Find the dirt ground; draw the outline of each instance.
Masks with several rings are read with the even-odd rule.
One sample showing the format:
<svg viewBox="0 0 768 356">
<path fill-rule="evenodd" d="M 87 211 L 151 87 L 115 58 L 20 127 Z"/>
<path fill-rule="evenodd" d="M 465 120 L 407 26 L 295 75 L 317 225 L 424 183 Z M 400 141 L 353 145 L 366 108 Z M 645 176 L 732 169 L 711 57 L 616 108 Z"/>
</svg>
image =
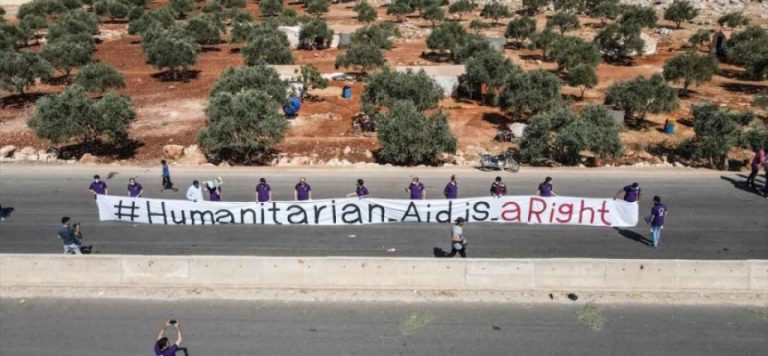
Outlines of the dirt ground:
<svg viewBox="0 0 768 356">
<path fill-rule="evenodd" d="M 126 23 L 105 23 L 99 26 L 104 40 L 97 47 L 95 58 L 108 63 L 124 74 L 128 86 L 119 93 L 130 96 L 139 114 L 130 131 L 130 136 L 140 144 L 128 162 L 140 164 L 162 158 L 162 147 L 168 144 L 191 145 L 196 143 L 197 132 L 204 126 L 208 89 L 227 67 L 243 65 L 243 58 L 237 51 L 240 44 L 223 44 L 205 47 L 192 71 L 192 77 L 182 81 L 164 81 L 160 71 L 145 63 L 138 36 L 126 35 Z M 344 83 L 333 81 L 329 88 L 312 92 L 316 99 L 306 101 L 285 139 L 277 148 L 287 157 L 308 157 L 312 164 L 321 164 L 331 159 L 372 162 L 377 143 L 375 136 L 357 133 L 352 130 L 352 118 L 360 109 L 359 97 L 363 87 L 362 83 L 354 83 L 352 100 L 343 100 L 340 95 Z M 707 84 L 692 88 L 691 96 L 681 99 L 681 110 L 665 115 L 649 115 L 650 127 L 642 130 L 626 130 L 621 134 L 630 156 L 664 142 L 678 142 L 694 133 L 682 122 L 673 136 L 664 134 L 661 129 L 667 119 L 686 119 L 690 104 L 709 101 L 740 110 L 748 109 L 753 93 L 768 88 L 768 81 L 754 82 L 735 79 L 743 69 L 721 64 L 721 73 Z M 498 129 L 513 121 L 496 108 L 446 97 L 441 104 L 459 141 L 459 150 L 469 156 L 486 151 L 497 152 L 509 145 L 493 141 Z M 618 80 L 627 80 L 661 71 L 664 62 L 682 51 L 681 46 L 697 28 L 716 28 L 711 25 L 684 24 L 684 28 L 664 36 L 645 30 L 658 41 L 656 55 L 636 58 L 633 65 L 625 66 L 603 63 L 598 66 L 599 85 L 586 91 L 585 101 L 576 102 L 577 107 L 589 103 L 602 103 L 607 86 Z M 8 93 L 0 92 L 3 105 L 0 111 L 0 146 L 8 144 L 46 148 L 48 143 L 35 138 L 25 123 L 34 112 L 31 100 L 22 102 Z M 406 38 L 396 39 L 394 49 L 384 52 L 389 65 L 441 65 L 421 58 L 420 53 L 426 49 L 424 30 L 431 26 L 427 21 L 410 16 L 403 28 Z M 330 49 L 319 51 L 294 50 L 296 64 L 314 64 L 324 73 L 334 72 L 335 58 L 341 50 Z M 541 51 L 506 49 L 504 53 L 527 70 L 538 68 L 553 70 L 556 65 L 535 60 Z M 357 25 L 351 3 L 333 4 L 330 12 L 323 17 L 332 25 Z M 40 84 L 29 90 L 31 98 L 64 90 L 65 85 Z M 582 18 L 582 29 L 569 34 L 590 38 L 597 30 L 592 27 L 597 20 Z M 489 36 L 503 36 L 505 26 L 498 26 L 482 32 Z M 258 3 L 249 0 L 246 10 L 259 18 Z M 563 87 L 564 94 L 575 97 L 578 93 L 577 88 Z M 149 7 L 153 8 L 165 5 L 168 0 L 152 0 Z M 383 7 L 378 9 L 380 19 L 391 19 Z M 544 27 L 545 14 L 537 16 L 538 28 Z M 478 17 L 476 13 L 462 18 L 465 23 Z M 697 18 L 701 23 L 712 23 L 711 19 Z M 299 12 L 303 11 L 299 5 L 291 4 Z M 753 23 L 760 24 L 766 20 L 754 19 Z M 40 46 L 31 46 L 29 50 L 38 51 Z M 12 22 L 12 9 L 6 17 Z M 660 26 L 671 26 L 661 19 Z"/>
</svg>

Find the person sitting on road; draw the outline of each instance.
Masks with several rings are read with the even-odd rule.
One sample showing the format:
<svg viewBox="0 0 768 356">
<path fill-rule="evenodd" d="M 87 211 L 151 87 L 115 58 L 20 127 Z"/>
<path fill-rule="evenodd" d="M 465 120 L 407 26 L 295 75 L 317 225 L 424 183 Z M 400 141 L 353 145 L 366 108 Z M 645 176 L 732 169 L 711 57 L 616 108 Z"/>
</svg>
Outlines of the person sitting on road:
<svg viewBox="0 0 768 356">
<path fill-rule="evenodd" d="M 161 328 L 159 332 L 155 343 L 154 350 L 156 356 L 174 356 L 178 350 L 183 340 L 182 333 L 180 327 L 180 323 L 175 320 L 170 320 Z M 164 336 L 166 329 L 171 326 L 175 327 L 176 331 L 176 339 L 173 344 L 169 344 L 169 339 Z"/>
<path fill-rule="evenodd" d="M 507 193 L 507 189 L 506 184 L 502 182 L 502 178 L 498 175 L 495 179 L 494 183 L 492 183 L 490 190 L 491 195 L 494 197 L 499 198 L 506 195 Z"/>
<path fill-rule="evenodd" d="M 630 185 L 628 185 L 617 191 L 614 196 L 614 200 L 616 200 L 620 194 L 624 193 L 624 197 L 623 200 L 627 202 L 638 202 L 640 199 L 642 194 L 642 190 L 637 182 L 635 182 Z"/>
</svg>

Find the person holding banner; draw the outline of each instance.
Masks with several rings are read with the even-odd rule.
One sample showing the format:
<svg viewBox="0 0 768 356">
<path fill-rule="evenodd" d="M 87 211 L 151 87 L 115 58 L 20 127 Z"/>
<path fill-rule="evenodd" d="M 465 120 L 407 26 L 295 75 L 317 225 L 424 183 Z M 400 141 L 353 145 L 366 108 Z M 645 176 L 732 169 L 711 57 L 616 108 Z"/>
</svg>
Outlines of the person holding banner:
<svg viewBox="0 0 768 356">
<path fill-rule="evenodd" d="M 266 178 L 261 177 L 255 189 L 256 193 L 256 198 L 257 202 L 268 202 L 272 200 L 271 186 L 267 183 Z"/>
<path fill-rule="evenodd" d="M 624 193 L 623 200 L 627 202 L 637 202 L 640 200 L 642 193 L 639 183 L 635 182 L 630 185 L 628 185 L 619 190 L 614 196 L 614 200 L 616 200 L 620 194 Z"/>
<path fill-rule="evenodd" d="M 446 185 L 444 189 L 444 195 L 446 199 L 457 199 L 458 197 L 458 188 L 455 175 L 452 175 L 449 182 Z"/>
<path fill-rule="evenodd" d="M 200 202 L 204 201 L 204 198 L 202 190 L 198 181 L 194 180 L 192 185 L 188 188 L 186 195 L 187 200 L 194 202 Z"/>
<path fill-rule="evenodd" d="M 312 194 L 310 185 L 306 183 L 305 177 L 301 177 L 299 183 L 295 185 L 294 196 L 294 200 L 299 201 L 305 201 L 312 200 Z"/>
<path fill-rule="evenodd" d="M 468 243 L 467 239 L 463 236 L 463 227 L 465 223 L 465 219 L 462 217 L 458 217 L 455 222 L 455 224 L 452 228 L 451 245 L 451 252 L 444 257 L 454 257 L 458 252 L 462 258 L 466 258 L 466 248 Z"/>
<path fill-rule="evenodd" d="M 661 198 L 658 196 L 654 196 L 653 201 L 654 204 L 651 210 L 650 216 L 646 217 L 646 220 L 650 226 L 651 235 L 653 247 L 656 249 L 660 240 L 661 231 L 663 228 L 666 216 L 668 211 L 666 206 L 661 202 Z"/>
<path fill-rule="evenodd" d="M 410 200 L 421 200 L 426 199 L 426 190 L 423 184 L 420 182 L 418 177 L 413 177 L 410 185 L 404 190 L 410 194 Z"/>
<path fill-rule="evenodd" d="M 495 179 L 494 183 L 492 183 L 490 190 L 491 195 L 496 198 L 499 198 L 506 195 L 507 193 L 507 189 L 506 184 L 502 182 L 502 178 L 498 175 Z"/>
<path fill-rule="evenodd" d="M 351 197 L 356 196 L 361 199 L 369 196 L 369 192 L 362 179 L 357 179 L 356 191 L 347 195 L 347 197 Z"/>
<path fill-rule="evenodd" d="M 127 188 L 128 193 L 129 197 L 140 197 L 143 195 L 144 191 L 142 185 L 136 182 L 135 178 L 131 177 L 129 181 Z"/>
<path fill-rule="evenodd" d="M 99 175 L 94 175 L 93 180 L 89 187 L 89 191 L 94 195 L 94 199 L 96 199 L 97 195 L 107 195 L 108 193 L 108 188 L 105 182 L 101 181 Z"/>
<path fill-rule="evenodd" d="M 540 184 L 539 185 L 537 191 L 537 195 L 543 197 L 551 197 L 556 196 L 558 195 L 554 192 L 552 183 L 552 178 L 548 176 L 544 179 L 546 180 Z"/>
<path fill-rule="evenodd" d="M 209 201 L 221 201 L 221 186 L 223 183 L 223 179 L 220 177 L 218 177 L 213 180 L 204 182 L 209 193 Z"/>
</svg>

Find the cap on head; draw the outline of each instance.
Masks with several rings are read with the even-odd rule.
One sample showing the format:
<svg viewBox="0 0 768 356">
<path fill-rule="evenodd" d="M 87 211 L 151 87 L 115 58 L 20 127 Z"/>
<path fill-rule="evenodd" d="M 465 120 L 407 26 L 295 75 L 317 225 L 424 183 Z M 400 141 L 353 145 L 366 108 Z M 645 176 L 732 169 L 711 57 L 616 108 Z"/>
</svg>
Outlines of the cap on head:
<svg viewBox="0 0 768 356">
<path fill-rule="evenodd" d="M 61 220 L 62 224 L 65 224 L 69 222 L 70 221 L 70 217 L 66 216 L 62 217 Z"/>
</svg>

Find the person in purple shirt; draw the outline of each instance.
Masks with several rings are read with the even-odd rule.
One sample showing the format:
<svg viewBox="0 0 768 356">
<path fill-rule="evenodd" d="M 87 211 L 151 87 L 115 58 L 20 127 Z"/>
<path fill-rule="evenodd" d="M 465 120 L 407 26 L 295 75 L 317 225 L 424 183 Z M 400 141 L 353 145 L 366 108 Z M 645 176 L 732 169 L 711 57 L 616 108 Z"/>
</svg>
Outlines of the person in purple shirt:
<svg viewBox="0 0 768 356">
<path fill-rule="evenodd" d="M 129 181 L 127 188 L 128 193 L 130 197 L 140 197 L 143 195 L 144 191 L 142 185 L 136 182 L 135 178 L 130 178 Z"/>
<path fill-rule="evenodd" d="M 426 198 L 426 190 L 423 184 L 420 182 L 418 177 L 414 177 L 411 182 L 409 186 L 405 189 L 410 195 L 410 200 L 422 200 Z"/>
<path fill-rule="evenodd" d="M 446 199 L 457 199 L 458 197 L 458 188 L 457 184 L 456 177 L 455 175 L 452 175 L 449 182 L 446 185 L 444 189 L 444 195 Z"/>
<path fill-rule="evenodd" d="M 538 196 L 545 197 L 550 197 L 557 196 L 553 189 L 552 181 L 552 177 L 546 177 L 544 182 L 540 183 L 538 187 L 537 194 Z"/>
<path fill-rule="evenodd" d="M 499 198 L 506 195 L 507 193 L 507 189 L 506 184 L 502 182 L 502 178 L 498 175 L 495 179 L 495 180 L 490 189 L 490 192 L 493 197 Z"/>
<path fill-rule="evenodd" d="M 653 201 L 654 204 L 651 210 L 651 215 L 645 218 L 651 228 L 650 229 L 653 247 L 657 248 L 660 239 L 661 231 L 663 228 L 665 222 L 665 218 L 668 212 L 667 206 L 661 203 L 661 198 L 658 196 L 654 196 Z"/>
<path fill-rule="evenodd" d="M 358 179 L 355 192 L 347 194 L 348 197 L 356 196 L 361 199 L 369 196 L 369 192 L 362 179 Z"/>
<path fill-rule="evenodd" d="M 755 179 L 757 176 L 761 167 L 763 166 L 766 160 L 766 154 L 764 149 L 760 147 L 753 146 L 754 156 L 751 162 L 751 172 L 748 177 L 746 183 L 747 187 L 757 190 L 757 186 L 755 184 Z"/>
<path fill-rule="evenodd" d="M 91 183 L 89 187 L 89 191 L 93 194 L 94 194 L 94 199 L 99 195 L 107 195 L 108 193 L 108 188 L 105 182 L 101 181 L 99 175 L 96 175 L 92 178 L 94 179 L 92 183 Z"/>
<path fill-rule="evenodd" d="M 221 201 L 221 186 L 220 184 L 213 187 L 207 184 L 206 183 L 206 187 L 209 193 L 209 201 Z"/>
<path fill-rule="evenodd" d="M 154 347 L 155 355 L 158 356 L 174 356 L 178 350 L 183 340 L 182 334 L 179 321 L 174 320 L 170 320 L 161 328 L 158 334 Z M 173 344 L 169 344 L 169 339 L 164 336 L 167 328 L 173 326 L 176 330 L 176 339 Z"/>
<path fill-rule="evenodd" d="M 637 182 L 635 182 L 630 185 L 628 185 L 619 190 L 614 196 L 615 201 L 623 192 L 624 196 L 623 199 L 627 202 L 638 202 L 640 199 L 642 194 L 642 190 Z"/>
<path fill-rule="evenodd" d="M 299 183 L 295 185 L 294 196 L 294 200 L 301 201 L 306 201 L 312 199 L 312 194 L 310 185 L 306 183 L 306 179 L 303 177 L 301 177 Z"/>
<path fill-rule="evenodd" d="M 261 177 L 255 189 L 256 193 L 256 198 L 257 202 L 268 202 L 272 200 L 271 186 L 267 183 L 266 178 Z"/>
</svg>

